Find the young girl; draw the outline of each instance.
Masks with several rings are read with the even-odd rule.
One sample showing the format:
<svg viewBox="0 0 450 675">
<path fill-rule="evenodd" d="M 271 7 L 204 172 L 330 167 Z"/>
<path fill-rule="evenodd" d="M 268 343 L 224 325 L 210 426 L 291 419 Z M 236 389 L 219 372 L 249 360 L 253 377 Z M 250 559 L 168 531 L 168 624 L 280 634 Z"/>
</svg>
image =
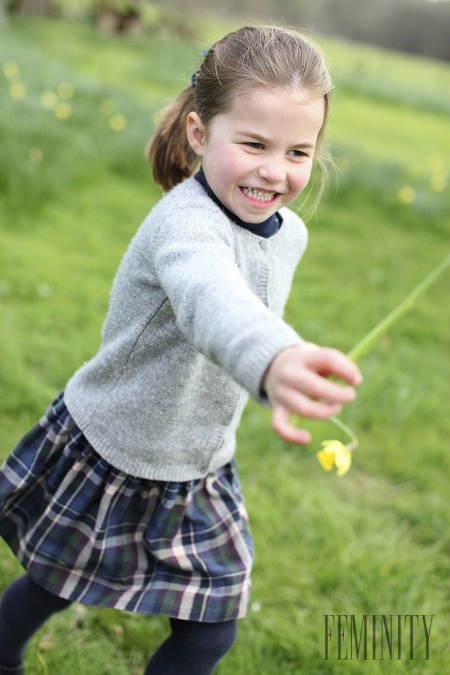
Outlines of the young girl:
<svg viewBox="0 0 450 675">
<path fill-rule="evenodd" d="M 198 73 L 163 116 L 148 150 L 155 178 L 167 192 L 137 232 L 123 260 L 114 283 L 100 348 L 96 356 L 78 370 L 35 428 L 28 433 L 3 466 L 0 483 L 0 532 L 27 572 L 4 591 L 0 612 L 0 673 L 23 673 L 24 650 L 30 637 L 54 613 L 76 602 L 170 617 L 171 635 L 150 659 L 145 675 L 205 675 L 211 673 L 235 640 L 236 620 L 247 613 L 253 546 L 234 461 L 235 433 L 248 395 L 273 409 L 273 428 L 285 441 L 307 443 L 310 435 L 290 425 L 291 414 L 322 419 L 337 413 L 341 405 L 352 400 L 361 378 L 358 368 L 340 352 L 306 343 L 281 317 L 295 269 L 306 247 L 306 226 L 288 206 L 306 187 L 314 163 L 321 165 L 323 136 L 330 105 L 331 81 L 319 51 L 296 32 L 274 27 L 246 27 L 229 34 L 209 49 Z M 345 381 L 344 385 L 329 379 L 329 375 Z"/>
</svg>

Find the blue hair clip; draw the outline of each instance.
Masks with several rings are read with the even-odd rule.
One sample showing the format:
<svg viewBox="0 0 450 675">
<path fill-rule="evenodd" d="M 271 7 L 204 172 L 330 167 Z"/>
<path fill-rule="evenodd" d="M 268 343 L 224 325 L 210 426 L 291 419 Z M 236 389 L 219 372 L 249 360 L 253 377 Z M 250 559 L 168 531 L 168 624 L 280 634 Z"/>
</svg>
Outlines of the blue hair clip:
<svg viewBox="0 0 450 675">
<path fill-rule="evenodd" d="M 191 82 L 192 88 L 196 88 L 195 87 L 197 83 L 197 79 L 199 74 L 199 71 L 196 71 L 191 77 Z M 207 56 L 209 50 L 202 50 L 201 53 L 202 56 L 205 57 Z"/>
</svg>

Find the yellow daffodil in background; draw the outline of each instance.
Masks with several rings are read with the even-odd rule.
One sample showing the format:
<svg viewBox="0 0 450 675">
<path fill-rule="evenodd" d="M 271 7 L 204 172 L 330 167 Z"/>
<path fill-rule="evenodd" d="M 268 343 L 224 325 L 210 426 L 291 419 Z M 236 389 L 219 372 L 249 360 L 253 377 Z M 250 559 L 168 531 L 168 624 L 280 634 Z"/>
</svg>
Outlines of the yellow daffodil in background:
<svg viewBox="0 0 450 675">
<path fill-rule="evenodd" d="M 430 178 L 429 182 L 432 190 L 437 193 L 441 193 L 445 191 L 447 187 L 447 179 L 445 173 L 434 173 Z"/>
<path fill-rule="evenodd" d="M 112 130 L 116 132 L 120 132 L 124 131 L 127 126 L 127 119 L 121 114 L 117 113 L 112 115 L 109 119 L 109 126 Z"/>
<path fill-rule="evenodd" d="M 16 80 L 20 78 L 20 69 L 18 65 L 15 61 L 11 60 L 6 60 L 3 64 L 2 68 L 5 78 L 9 80 L 9 81 Z"/>
<path fill-rule="evenodd" d="M 54 108 L 54 114 L 57 119 L 61 121 L 68 119 L 72 114 L 72 108 L 69 103 L 62 102 L 58 102 Z"/>
<path fill-rule="evenodd" d="M 342 476 L 346 474 L 350 468 L 352 459 L 352 451 L 348 446 L 337 440 L 328 440 L 322 442 L 322 449 L 317 454 L 320 463 L 326 471 L 331 471 L 335 465 L 336 467 L 338 476 Z"/>
<path fill-rule="evenodd" d="M 389 313 L 347 353 L 350 359 L 356 361 L 368 352 L 404 314 L 411 310 L 415 302 L 450 265 L 450 254 L 418 284 L 396 308 Z M 329 420 L 350 436 L 351 442 L 345 445 L 339 440 L 322 441 L 322 449 L 317 454 L 319 462 L 326 471 L 331 471 L 335 465 L 338 477 L 346 474 L 350 468 L 352 451 L 358 446 L 358 440 L 354 433 L 338 418 L 334 417 Z"/>
<path fill-rule="evenodd" d="M 13 81 L 9 86 L 8 90 L 10 95 L 12 99 L 19 100 L 25 98 L 26 92 L 25 85 L 20 81 Z"/>
<path fill-rule="evenodd" d="M 56 106 L 58 102 L 58 98 L 54 91 L 44 91 L 40 97 L 41 105 L 48 110 L 52 109 Z"/>
<path fill-rule="evenodd" d="M 17 100 L 24 99 L 26 92 L 25 85 L 20 80 L 20 69 L 17 63 L 11 59 L 3 63 L 2 68 L 4 76 L 10 82 L 8 89 L 9 94 L 13 99 Z"/>
</svg>

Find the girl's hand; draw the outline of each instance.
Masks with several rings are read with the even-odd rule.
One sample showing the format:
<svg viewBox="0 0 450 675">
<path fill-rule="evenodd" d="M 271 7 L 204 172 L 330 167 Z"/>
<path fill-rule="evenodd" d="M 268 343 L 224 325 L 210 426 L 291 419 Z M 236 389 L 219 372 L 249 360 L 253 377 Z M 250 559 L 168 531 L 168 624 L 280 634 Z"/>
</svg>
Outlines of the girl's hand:
<svg viewBox="0 0 450 675">
<path fill-rule="evenodd" d="M 335 349 L 320 347 L 311 343 L 305 344 L 285 349 L 278 353 L 272 361 L 265 375 L 262 387 L 273 407 L 272 425 L 275 432 L 282 438 L 290 443 L 305 444 L 311 440 L 311 436 L 307 431 L 296 428 L 291 424 L 290 419 L 293 414 L 303 417 L 317 419 L 324 419 L 339 414 L 343 404 L 353 401 L 356 396 L 355 387 L 362 383 L 362 376 L 356 364 L 343 354 Z M 329 380 L 331 375 L 347 382 L 350 386 L 345 386 Z"/>
</svg>

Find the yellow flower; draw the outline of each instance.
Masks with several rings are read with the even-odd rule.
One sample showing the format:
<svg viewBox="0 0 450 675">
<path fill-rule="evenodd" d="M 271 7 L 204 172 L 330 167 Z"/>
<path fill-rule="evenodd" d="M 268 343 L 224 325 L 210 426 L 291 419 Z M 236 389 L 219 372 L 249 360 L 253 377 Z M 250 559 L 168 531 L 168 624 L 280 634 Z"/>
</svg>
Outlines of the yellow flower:
<svg viewBox="0 0 450 675">
<path fill-rule="evenodd" d="M 126 128 L 127 124 L 127 120 L 123 115 L 119 114 L 113 114 L 109 119 L 109 125 L 112 130 L 116 132 L 122 132 Z"/>
<path fill-rule="evenodd" d="M 54 92 L 50 91 L 46 91 L 41 94 L 40 99 L 42 106 L 47 109 L 51 109 L 55 107 L 58 101 L 57 95 Z"/>
<path fill-rule="evenodd" d="M 3 71 L 5 78 L 11 81 L 20 78 L 20 69 L 17 63 L 13 60 L 9 60 L 4 62 L 3 67 Z"/>
<path fill-rule="evenodd" d="M 430 178 L 430 186 L 433 191 L 437 193 L 444 192 L 447 186 L 447 179 L 445 173 L 434 173 Z"/>
<path fill-rule="evenodd" d="M 450 267 L 450 254 L 436 267 L 418 284 L 412 290 L 395 309 L 390 312 L 369 331 L 346 355 L 351 359 L 356 361 L 366 354 L 392 327 L 402 316 L 412 309 L 417 300 L 436 280 L 440 275 Z M 337 440 L 330 440 L 322 442 L 322 450 L 317 453 L 318 460 L 326 471 L 331 471 L 336 465 L 337 475 L 342 476 L 350 469 L 352 458 L 352 451 L 358 447 L 358 440 L 352 430 L 337 417 L 331 417 L 330 421 L 350 437 L 351 441 L 346 445 Z M 402 189 L 413 190 L 406 187 Z"/>
<path fill-rule="evenodd" d="M 327 471 L 331 471 L 334 466 L 336 466 L 338 476 L 342 476 L 346 474 L 350 468 L 352 459 L 352 452 L 348 446 L 337 440 L 328 440 L 322 442 L 322 450 L 317 453 L 318 460 L 323 468 Z"/>
<path fill-rule="evenodd" d="M 19 81 L 15 81 L 10 84 L 9 89 L 9 93 L 11 97 L 12 98 L 18 100 L 24 98 L 26 92 L 25 87 L 23 83 Z"/>
<path fill-rule="evenodd" d="M 54 109 L 54 112 L 56 119 L 61 120 L 65 120 L 69 118 L 72 114 L 72 110 L 71 106 L 67 103 L 63 103 L 61 102 L 62 103 L 57 103 Z"/>
</svg>

